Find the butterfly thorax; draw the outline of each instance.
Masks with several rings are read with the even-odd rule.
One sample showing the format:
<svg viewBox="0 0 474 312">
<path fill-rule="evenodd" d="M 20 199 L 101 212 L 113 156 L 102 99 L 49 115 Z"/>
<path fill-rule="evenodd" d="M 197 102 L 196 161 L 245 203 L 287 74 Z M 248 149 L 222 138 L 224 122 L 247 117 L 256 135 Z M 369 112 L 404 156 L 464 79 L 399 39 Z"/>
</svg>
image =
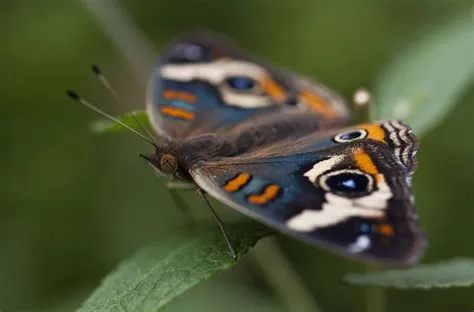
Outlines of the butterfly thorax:
<svg viewBox="0 0 474 312">
<path fill-rule="evenodd" d="M 213 134 L 208 134 L 206 135 L 198 136 L 186 140 L 179 145 L 178 154 L 178 160 L 186 172 L 203 161 L 208 161 L 216 158 L 230 156 L 236 148 L 231 143 L 217 135 Z"/>
</svg>

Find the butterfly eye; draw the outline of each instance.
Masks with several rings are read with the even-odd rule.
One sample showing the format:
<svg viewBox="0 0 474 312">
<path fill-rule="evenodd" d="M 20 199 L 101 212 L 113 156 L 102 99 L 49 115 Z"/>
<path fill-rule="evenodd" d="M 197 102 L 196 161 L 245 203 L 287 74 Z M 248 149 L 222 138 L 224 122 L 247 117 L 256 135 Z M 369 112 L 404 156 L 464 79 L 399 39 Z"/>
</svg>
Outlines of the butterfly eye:
<svg viewBox="0 0 474 312">
<path fill-rule="evenodd" d="M 159 168 L 163 173 L 168 174 L 173 174 L 178 168 L 178 163 L 175 155 L 169 154 L 164 154 L 160 157 L 159 162 Z"/>
<path fill-rule="evenodd" d="M 334 141 L 338 142 L 339 143 L 345 143 L 365 138 L 367 135 L 367 131 L 362 129 L 357 129 L 359 130 L 353 130 L 339 134 L 334 137 Z"/>
<path fill-rule="evenodd" d="M 321 177 L 321 186 L 325 189 L 330 192 L 342 194 L 356 196 L 354 197 L 365 195 L 371 192 L 373 183 L 372 177 L 356 170 L 341 170 L 343 171 L 332 172 L 326 175 Z"/>
<path fill-rule="evenodd" d="M 239 91 L 246 91 L 251 90 L 257 85 L 256 81 L 248 77 L 244 76 L 234 76 L 226 79 L 226 83 L 233 89 Z"/>
</svg>

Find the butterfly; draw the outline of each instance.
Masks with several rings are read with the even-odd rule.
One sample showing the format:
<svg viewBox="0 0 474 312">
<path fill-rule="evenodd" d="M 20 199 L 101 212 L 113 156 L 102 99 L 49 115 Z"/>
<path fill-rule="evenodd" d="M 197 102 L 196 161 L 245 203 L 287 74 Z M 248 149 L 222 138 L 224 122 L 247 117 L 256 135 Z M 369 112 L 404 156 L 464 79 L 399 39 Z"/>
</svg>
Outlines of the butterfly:
<svg viewBox="0 0 474 312">
<path fill-rule="evenodd" d="M 428 242 L 418 224 L 411 183 L 416 164 L 417 139 L 409 126 L 398 120 L 381 121 L 349 126 L 350 114 L 347 102 L 337 93 L 320 83 L 262 62 L 221 37 L 201 33 L 182 36 L 166 47 L 150 78 L 147 93 L 147 112 L 153 128 L 163 140 L 164 144 L 155 144 L 155 153 L 143 157 L 157 172 L 176 181 L 185 182 L 225 204 L 283 233 L 310 244 L 321 246 L 348 257 L 389 266 L 410 266 L 419 260 Z"/>
</svg>

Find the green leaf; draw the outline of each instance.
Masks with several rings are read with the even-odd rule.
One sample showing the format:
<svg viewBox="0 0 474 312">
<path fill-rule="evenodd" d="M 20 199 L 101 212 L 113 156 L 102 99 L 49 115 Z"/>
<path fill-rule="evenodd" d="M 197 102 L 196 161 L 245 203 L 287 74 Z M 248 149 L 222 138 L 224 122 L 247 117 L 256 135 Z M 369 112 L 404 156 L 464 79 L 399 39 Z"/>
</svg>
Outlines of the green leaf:
<svg viewBox="0 0 474 312">
<path fill-rule="evenodd" d="M 126 129 L 118 124 L 110 120 L 96 120 L 95 122 L 91 123 L 90 128 L 93 133 L 105 133 L 126 131 Z M 134 129 L 138 131 L 142 131 L 141 128 L 130 114 L 127 114 L 121 117 L 117 117 L 117 119 Z M 134 111 L 130 113 L 145 127 L 150 127 L 149 119 L 145 111 Z"/>
<path fill-rule="evenodd" d="M 237 274 L 241 275 L 247 268 L 242 266 L 237 270 L 241 272 L 232 272 L 232 278 L 229 279 L 230 274 L 213 278 L 211 282 L 200 283 L 199 286 L 184 294 L 165 307 L 167 312 L 185 312 L 189 311 L 194 312 L 243 312 L 288 312 L 276 297 L 272 294 L 268 292 L 256 291 L 258 287 L 252 287 L 251 280 L 247 282 L 238 281 L 234 276 Z"/>
<path fill-rule="evenodd" d="M 344 277 L 344 282 L 351 284 L 363 286 L 372 286 L 391 287 L 403 289 L 415 288 L 420 289 L 440 288 L 463 287 L 474 285 L 474 259 L 455 259 L 435 264 L 423 265 L 404 270 L 390 270 L 364 274 L 355 274 Z"/>
<path fill-rule="evenodd" d="M 82 312 L 97 311 L 144 311 L 148 312 L 159 311 L 175 298 L 200 282 L 207 279 L 217 272 L 228 269 L 234 265 L 235 261 L 229 253 L 221 233 L 217 230 L 213 230 L 178 239 L 167 237 L 162 242 L 144 249 L 124 262 L 105 279 L 78 311 Z M 270 230 L 262 225 L 253 223 L 236 225 L 228 227 L 230 239 L 239 257 L 244 256 L 255 243 L 260 239 L 270 234 Z"/>
<path fill-rule="evenodd" d="M 474 19 L 469 15 L 449 19 L 448 23 L 437 27 L 414 42 L 406 50 L 401 52 L 388 69 L 378 80 L 379 82 L 375 89 L 375 103 L 371 108 L 371 114 L 372 120 L 387 119 L 402 119 L 413 127 L 414 131 L 420 136 L 438 124 L 448 113 L 474 79 Z"/>
</svg>

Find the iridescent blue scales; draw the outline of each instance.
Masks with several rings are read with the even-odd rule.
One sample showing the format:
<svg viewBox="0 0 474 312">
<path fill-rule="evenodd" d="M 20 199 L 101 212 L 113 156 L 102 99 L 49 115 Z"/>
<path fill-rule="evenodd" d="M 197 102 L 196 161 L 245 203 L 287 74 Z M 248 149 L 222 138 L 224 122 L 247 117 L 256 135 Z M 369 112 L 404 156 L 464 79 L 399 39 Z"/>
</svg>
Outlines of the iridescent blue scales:
<svg viewBox="0 0 474 312">
<path fill-rule="evenodd" d="M 417 140 L 408 126 L 399 121 L 386 121 L 341 128 L 349 119 L 349 113 L 344 100 L 336 93 L 321 84 L 257 61 L 246 53 L 216 38 L 192 36 L 179 39 L 166 49 L 150 80 L 147 109 L 154 128 L 166 140 L 167 146 L 158 148 L 151 162 L 159 171 L 165 171 L 160 161 L 166 156 L 177 159 L 176 166 L 166 172 L 175 178 L 193 183 L 200 189 L 222 202 L 282 232 L 311 244 L 321 245 L 347 256 L 393 266 L 410 265 L 418 261 L 427 243 L 417 223 L 411 186 L 411 177 L 416 167 Z"/>
</svg>

